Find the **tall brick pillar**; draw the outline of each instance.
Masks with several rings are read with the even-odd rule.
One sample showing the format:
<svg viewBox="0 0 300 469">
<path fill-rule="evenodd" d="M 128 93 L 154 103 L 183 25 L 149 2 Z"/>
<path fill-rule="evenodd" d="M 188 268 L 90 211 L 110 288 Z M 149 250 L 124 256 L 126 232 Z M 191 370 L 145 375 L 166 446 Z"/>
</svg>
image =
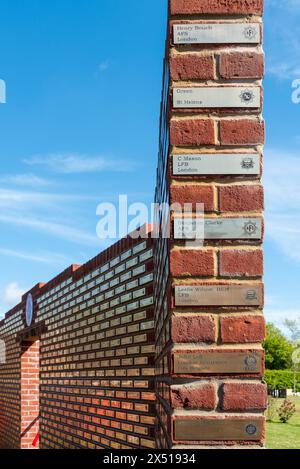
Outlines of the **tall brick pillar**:
<svg viewBox="0 0 300 469">
<path fill-rule="evenodd" d="M 21 345 L 21 449 L 33 449 L 38 447 L 38 442 L 34 447 L 33 443 L 35 440 L 39 431 L 39 382 L 40 378 L 39 373 L 40 368 L 39 361 L 40 342 L 37 340 L 34 342 L 23 342 Z"/>
<path fill-rule="evenodd" d="M 264 196 L 261 182 L 262 170 L 262 146 L 264 142 L 264 122 L 262 118 L 262 81 L 264 70 L 264 57 L 262 49 L 262 24 L 263 0 L 169 0 L 169 18 L 161 112 L 161 123 L 156 203 L 192 203 L 189 214 L 170 209 L 171 239 L 160 238 L 155 242 L 156 284 L 156 382 L 158 425 L 157 446 L 161 448 L 180 447 L 258 447 L 264 445 L 264 421 L 263 412 L 266 406 L 266 388 L 262 381 L 264 362 L 262 344 L 265 334 L 263 311 L 263 254 L 262 249 Z M 193 245 L 195 209 L 197 203 L 204 203 L 204 243 Z M 164 216 L 160 213 L 156 221 L 162 226 Z"/>
</svg>

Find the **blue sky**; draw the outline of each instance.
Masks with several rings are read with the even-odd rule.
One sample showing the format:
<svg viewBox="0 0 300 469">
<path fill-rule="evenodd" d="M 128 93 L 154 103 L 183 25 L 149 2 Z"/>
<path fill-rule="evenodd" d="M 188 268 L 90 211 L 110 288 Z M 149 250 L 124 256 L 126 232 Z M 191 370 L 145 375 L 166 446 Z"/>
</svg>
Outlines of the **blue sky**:
<svg viewBox="0 0 300 469">
<path fill-rule="evenodd" d="M 39 281 L 47 281 L 71 263 L 84 263 L 108 244 L 97 239 L 95 229 L 97 222 L 96 208 L 99 202 L 115 202 L 118 194 L 128 193 L 130 202 L 151 202 L 153 198 L 158 142 L 158 123 L 166 18 L 166 0 L 113 0 L 60 0 L 42 1 L 2 0 L 1 6 L 0 51 L 0 76 L 7 84 L 7 104 L 0 104 L 0 159 L 0 234 L 0 315 L 17 302 L 21 293 Z M 298 28 L 300 16 L 300 0 L 266 0 L 265 25 L 265 45 L 267 68 L 265 83 L 265 115 L 268 130 L 265 154 L 265 176 L 267 209 L 266 264 L 266 318 L 280 322 L 283 317 L 300 317 L 298 294 L 300 254 L 300 191 L 298 183 L 300 175 L 300 104 L 294 104 L 291 99 L 293 79 L 300 78 L 300 34 Z"/>
</svg>

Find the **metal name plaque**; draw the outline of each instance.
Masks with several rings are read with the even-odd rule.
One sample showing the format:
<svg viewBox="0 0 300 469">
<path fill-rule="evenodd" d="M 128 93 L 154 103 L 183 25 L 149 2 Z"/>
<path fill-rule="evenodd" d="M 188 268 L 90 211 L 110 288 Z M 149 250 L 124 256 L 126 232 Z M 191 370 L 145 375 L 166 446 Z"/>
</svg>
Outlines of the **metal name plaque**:
<svg viewBox="0 0 300 469">
<path fill-rule="evenodd" d="M 241 441 L 245 440 L 250 441 L 259 441 L 262 439 L 263 431 L 263 424 L 262 419 L 249 417 L 242 419 L 243 418 L 222 419 L 218 418 L 214 419 L 209 419 L 205 418 L 201 419 L 194 419 L 188 418 L 175 420 L 174 425 L 174 434 L 175 440 L 180 441 Z"/>
<path fill-rule="evenodd" d="M 262 352 L 223 352 L 225 351 L 219 352 L 214 351 L 207 353 L 203 352 L 187 353 L 174 353 L 174 373 L 183 374 L 194 374 L 198 373 L 205 374 L 209 373 L 216 374 L 242 374 L 254 373 L 257 374 L 262 372 L 262 362 L 263 356 Z"/>
<path fill-rule="evenodd" d="M 189 154 L 173 155 L 173 175 L 176 176 L 203 175 L 260 175 L 260 158 L 259 154 L 219 154 L 212 153 L 208 154 Z"/>
<path fill-rule="evenodd" d="M 194 286 L 175 286 L 175 305 L 178 306 L 245 306 L 262 306 L 263 302 L 263 292 L 262 285 L 249 284 L 245 285 L 216 285 Z"/>
<path fill-rule="evenodd" d="M 217 24 L 211 23 L 199 24 L 180 24 L 174 25 L 174 44 L 258 44 L 260 41 L 260 25 L 257 23 L 221 23 Z"/>
<path fill-rule="evenodd" d="M 204 240 L 205 233 L 204 230 L 204 218 L 175 218 L 174 221 L 174 239 L 195 240 Z"/>
<path fill-rule="evenodd" d="M 215 86 L 211 87 L 203 87 L 173 88 L 173 104 L 174 108 L 259 108 L 261 104 L 261 91 L 260 87 L 220 86 Z"/>
<path fill-rule="evenodd" d="M 212 218 L 208 219 L 184 218 L 174 218 L 174 239 L 183 240 L 199 239 L 212 240 L 228 239 L 229 240 L 236 239 L 247 240 L 245 239 L 260 240 L 262 237 L 262 220 L 259 218 Z"/>
</svg>

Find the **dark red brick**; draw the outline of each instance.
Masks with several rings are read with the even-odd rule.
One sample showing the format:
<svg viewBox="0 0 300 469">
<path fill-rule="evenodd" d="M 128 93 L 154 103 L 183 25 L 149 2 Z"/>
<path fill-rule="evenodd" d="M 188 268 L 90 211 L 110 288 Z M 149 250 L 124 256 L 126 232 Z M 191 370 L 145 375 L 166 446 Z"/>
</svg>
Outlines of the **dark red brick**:
<svg viewBox="0 0 300 469">
<path fill-rule="evenodd" d="M 235 119 L 231 120 L 221 120 L 220 125 L 220 143 L 223 145 L 250 145 L 263 144 L 265 139 L 265 129 L 264 122 L 259 120 L 249 119 Z"/>
<path fill-rule="evenodd" d="M 170 268 L 171 274 L 175 277 L 189 276 L 198 277 L 213 277 L 215 273 L 214 252 L 213 250 L 191 249 L 172 249 L 170 256 Z"/>
<path fill-rule="evenodd" d="M 212 316 L 205 315 L 183 316 L 181 315 L 173 317 L 172 322 L 172 340 L 176 343 L 203 343 L 201 342 L 210 343 L 215 342 L 216 338 L 216 327 L 215 322 Z"/>
<path fill-rule="evenodd" d="M 263 251 L 260 249 L 251 250 L 253 249 L 245 250 L 231 249 L 227 249 L 220 252 L 219 261 L 219 275 L 223 277 L 253 277 L 262 276 L 264 267 L 263 258 Z"/>
<path fill-rule="evenodd" d="M 186 185 L 172 185 L 170 191 L 170 200 L 171 204 L 179 204 L 183 206 L 186 204 L 193 204 L 192 210 L 196 212 L 196 204 L 204 204 L 204 212 L 210 212 L 215 210 L 214 190 L 213 186 L 205 184 L 206 185 L 184 184 Z"/>
<path fill-rule="evenodd" d="M 233 185 L 231 186 L 223 186 L 219 188 L 219 196 L 220 210 L 223 211 L 233 212 L 256 211 L 262 211 L 264 208 L 264 191 L 263 186 L 259 185 Z"/>
<path fill-rule="evenodd" d="M 263 15 L 263 0 L 170 0 L 170 11 L 172 15 L 185 14 L 231 14 L 248 15 L 250 14 Z"/>
<path fill-rule="evenodd" d="M 213 145 L 216 143 L 215 132 L 215 124 L 213 120 L 209 119 L 182 119 L 178 120 L 172 120 L 170 127 L 170 141 L 171 145 L 178 146 L 186 146 L 209 145 Z"/>
<path fill-rule="evenodd" d="M 185 54 L 179 54 L 170 57 L 170 70 L 171 78 L 176 81 L 180 80 L 195 79 L 201 80 L 214 79 L 214 62 L 213 55 Z"/>
<path fill-rule="evenodd" d="M 246 316 L 239 316 L 221 317 L 220 321 L 220 325 L 221 341 L 224 343 L 258 343 L 262 342 L 265 338 L 265 321 L 263 316 L 257 315 L 248 315 Z"/>
<path fill-rule="evenodd" d="M 221 406 L 222 410 L 227 411 L 248 411 L 265 410 L 267 406 L 267 385 L 260 383 L 225 383 L 222 388 L 222 395 Z"/>
<path fill-rule="evenodd" d="M 248 78 L 259 79 L 263 77 L 264 73 L 264 55 L 259 53 L 251 52 L 232 52 L 230 53 L 224 53 L 220 55 L 219 68 L 220 72 L 220 76 L 225 79 L 244 78 Z"/>
<path fill-rule="evenodd" d="M 175 385 L 171 386 L 170 390 L 171 398 L 171 404 L 174 409 L 199 410 L 214 410 L 216 406 L 216 388 L 214 384 L 210 383 L 196 383 L 198 384 Z"/>
</svg>

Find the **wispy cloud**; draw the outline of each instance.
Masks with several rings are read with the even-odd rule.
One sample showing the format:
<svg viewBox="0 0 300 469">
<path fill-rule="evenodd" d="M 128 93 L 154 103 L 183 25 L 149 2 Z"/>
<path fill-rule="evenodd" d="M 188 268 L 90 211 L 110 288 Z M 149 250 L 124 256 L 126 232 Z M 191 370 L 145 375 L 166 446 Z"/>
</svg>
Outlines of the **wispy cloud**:
<svg viewBox="0 0 300 469">
<path fill-rule="evenodd" d="M 300 76 L 300 66 L 299 62 L 300 50 L 299 23 L 300 9 L 300 0 L 266 0 L 266 38 L 265 42 L 267 54 L 266 55 L 266 70 L 267 74 L 275 76 L 281 80 L 292 80 Z"/>
<path fill-rule="evenodd" d="M 4 317 L 5 313 L 16 305 L 20 303 L 22 296 L 26 291 L 26 288 L 22 287 L 18 282 L 13 281 L 8 283 L 9 284 L 0 285 L 0 319 Z"/>
<path fill-rule="evenodd" d="M 75 243 L 82 244 L 90 246 L 92 245 L 96 246 L 96 245 L 100 246 L 100 242 L 96 235 L 93 235 L 88 232 L 68 225 L 55 222 L 48 221 L 38 218 L 21 217 L 12 215 L 6 215 L 0 214 L 0 223 L 10 224 L 10 225 L 26 227 L 33 230 L 43 232 L 48 236 L 53 236 Z"/>
<path fill-rule="evenodd" d="M 283 307 L 283 308 L 270 309 L 266 309 L 265 314 L 267 322 L 271 322 L 273 323 L 282 329 L 287 333 L 288 331 L 285 329 L 284 324 L 285 319 L 294 320 L 300 320 L 300 309 L 294 308 L 288 308 L 288 309 Z"/>
<path fill-rule="evenodd" d="M 0 183 L 21 186 L 34 186 L 32 187 L 41 186 L 46 186 L 50 184 L 51 183 L 47 180 L 33 174 L 17 174 L 15 175 L 8 175 L 0 177 Z"/>
<path fill-rule="evenodd" d="M 284 10 L 289 9 L 293 11 L 297 11 L 298 9 L 300 12 L 300 4 L 299 0 L 265 0 L 266 6 L 274 7 L 284 9 Z"/>
<path fill-rule="evenodd" d="M 110 61 L 108 60 L 104 60 L 106 61 L 102 61 L 99 65 L 99 71 L 102 72 L 106 72 L 104 71 L 108 70 L 110 63 Z"/>
<path fill-rule="evenodd" d="M 32 262 L 48 264 L 60 265 L 64 265 L 71 264 L 73 260 L 70 259 L 65 255 L 52 252 L 30 253 L 17 250 L 10 249 L 0 248 L 0 256 L 4 256 L 6 257 L 19 259 Z"/>
<path fill-rule="evenodd" d="M 135 166 L 133 162 L 126 160 L 117 160 L 109 157 L 99 156 L 92 157 L 78 154 L 53 154 L 49 155 L 37 155 L 23 161 L 28 165 L 33 166 L 42 166 L 56 173 L 69 174 L 80 173 L 103 172 L 130 172 L 134 170 Z"/>
<path fill-rule="evenodd" d="M 266 193 L 266 235 L 275 242 L 284 254 L 288 257 L 300 262 L 300 188 L 299 184 L 300 172 L 300 153 L 287 153 L 283 150 L 267 150 L 265 153 L 265 174 L 264 178 Z"/>
<path fill-rule="evenodd" d="M 26 290 L 20 286 L 17 282 L 13 282 L 8 284 L 2 289 L 1 296 L 5 305 L 9 306 L 13 306 L 18 303 L 19 303 L 23 294 L 24 294 Z"/>
</svg>

